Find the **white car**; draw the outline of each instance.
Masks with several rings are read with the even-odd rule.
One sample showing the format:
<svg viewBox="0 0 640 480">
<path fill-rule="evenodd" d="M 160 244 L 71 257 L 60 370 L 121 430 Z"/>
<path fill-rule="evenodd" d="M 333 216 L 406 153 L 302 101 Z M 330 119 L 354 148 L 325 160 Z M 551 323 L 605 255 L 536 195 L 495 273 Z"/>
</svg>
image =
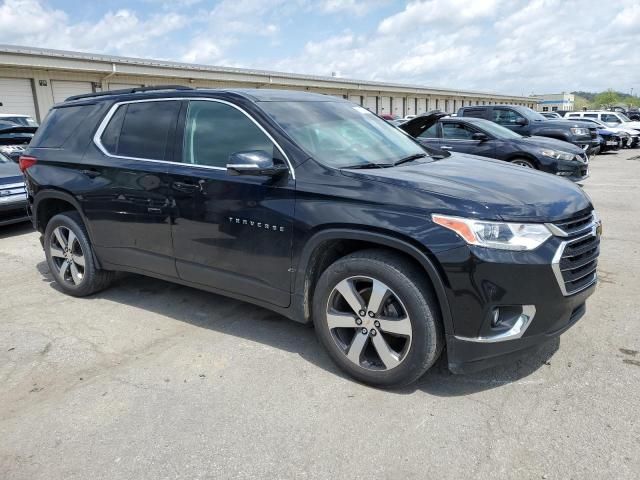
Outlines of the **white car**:
<svg viewBox="0 0 640 480">
<path fill-rule="evenodd" d="M 38 127 L 38 124 L 31 116 L 22 114 L 4 114 L 0 113 L 0 122 L 7 122 L 14 123 L 21 126 L 30 127 Z"/>
<path fill-rule="evenodd" d="M 640 142 L 640 131 L 635 129 L 626 128 L 618 127 L 612 127 L 605 123 L 601 121 L 594 118 L 583 117 L 579 120 L 591 123 L 601 128 L 606 129 L 618 134 L 624 133 L 629 135 L 629 140 L 627 146 L 631 147 L 635 147 L 639 146 Z"/>
<path fill-rule="evenodd" d="M 584 111 L 580 112 L 571 112 L 566 114 L 564 118 L 567 119 L 581 119 L 592 118 L 600 121 L 604 123 L 609 127 L 628 128 L 635 130 L 640 130 L 640 121 L 632 121 L 625 115 L 619 112 L 607 111 Z"/>
</svg>

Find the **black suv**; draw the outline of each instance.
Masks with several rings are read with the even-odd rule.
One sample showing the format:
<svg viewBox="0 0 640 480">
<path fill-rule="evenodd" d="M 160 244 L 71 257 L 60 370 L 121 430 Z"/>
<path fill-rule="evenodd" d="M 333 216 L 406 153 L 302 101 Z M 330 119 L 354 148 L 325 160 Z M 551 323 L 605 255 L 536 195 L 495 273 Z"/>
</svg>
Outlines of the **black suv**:
<svg viewBox="0 0 640 480">
<path fill-rule="evenodd" d="M 596 129 L 592 126 L 579 121 L 567 119 L 551 120 L 546 118 L 539 113 L 527 107 L 512 105 L 486 105 L 462 107 L 458 110 L 458 117 L 474 117 L 492 121 L 524 136 L 539 136 L 552 138 L 572 143 L 576 145 L 589 154 L 595 153 L 599 146 Z"/>
<path fill-rule="evenodd" d="M 447 348 L 449 366 L 455 373 L 477 369 L 555 337 L 573 324 L 585 313 L 585 301 L 595 290 L 600 225 L 589 199 L 574 183 L 539 172 L 461 153 L 434 157 L 415 140 L 362 107 L 330 96 L 273 90 L 203 90 L 158 88 L 126 90 L 71 98 L 53 108 L 19 163 L 26 176 L 30 215 L 41 236 L 49 268 L 64 292 L 83 297 L 106 287 L 117 270 L 144 274 L 249 301 L 304 323 L 312 322 L 320 339 L 336 363 L 359 380 L 381 386 L 406 384 L 419 378 Z"/>
</svg>

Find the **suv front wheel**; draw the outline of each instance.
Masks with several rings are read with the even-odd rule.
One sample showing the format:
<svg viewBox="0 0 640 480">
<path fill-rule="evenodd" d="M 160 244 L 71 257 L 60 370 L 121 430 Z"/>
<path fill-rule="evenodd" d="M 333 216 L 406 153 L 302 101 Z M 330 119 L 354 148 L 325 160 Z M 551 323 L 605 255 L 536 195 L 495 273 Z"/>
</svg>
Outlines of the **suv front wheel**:
<svg viewBox="0 0 640 480">
<path fill-rule="evenodd" d="M 47 224 L 44 235 L 44 246 L 46 258 L 50 271 L 58 284 L 65 293 L 79 297 L 86 296 L 106 288 L 110 283 L 113 277 L 113 272 L 102 270 L 95 265 L 93 254 L 89 238 L 81 218 L 77 212 L 70 211 L 55 215 Z"/>
<path fill-rule="evenodd" d="M 437 303 L 431 290 L 424 280 L 426 274 L 402 256 L 382 250 L 364 250 L 343 257 L 327 268 L 318 281 L 316 286 L 313 304 L 313 316 L 316 333 L 336 364 L 358 380 L 380 387 L 395 387 L 409 384 L 423 375 L 439 357 L 443 345 L 442 332 Z"/>
</svg>

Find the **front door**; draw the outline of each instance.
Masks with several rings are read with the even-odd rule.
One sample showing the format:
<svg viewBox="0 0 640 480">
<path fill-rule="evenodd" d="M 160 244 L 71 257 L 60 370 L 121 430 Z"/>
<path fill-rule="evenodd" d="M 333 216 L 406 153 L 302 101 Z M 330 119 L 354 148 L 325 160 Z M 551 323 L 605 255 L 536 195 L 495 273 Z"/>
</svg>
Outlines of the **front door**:
<svg viewBox="0 0 640 480">
<path fill-rule="evenodd" d="M 527 137 L 529 130 L 528 121 L 523 115 L 512 109 L 504 107 L 493 107 L 492 116 L 492 121 L 500 125 L 510 129 L 519 134 Z"/>
<path fill-rule="evenodd" d="M 490 139 L 484 140 L 473 140 L 473 133 L 482 133 L 470 126 L 461 122 L 449 121 L 442 122 L 442 141 L 441 148 L 457 152 L 489 157 L 493 157 L 495 150 L 494 142 Z"/>
<path fill-rule="evenodd" d="M 170 169 L 172 199 L 175 205 L 172 226 L 173 247 L 178 275 L 187 281 L 246 296 L 284 307 L 290 303 L 292 232 L 295 196 L 295 182 L 291 173 L 275 178 L 264 176 L 233 176 L 227 173 L 226 168 L 231 153 L 255 150 L 267 151 L 274 156 L 274 161 L 284 162 L 284 155 L 265 132 L 248 114 L 230 104 L 219 101 L 191 100 L 184 121 L 183 137 L 177 148 L 176 162 Z"/>
</svg>

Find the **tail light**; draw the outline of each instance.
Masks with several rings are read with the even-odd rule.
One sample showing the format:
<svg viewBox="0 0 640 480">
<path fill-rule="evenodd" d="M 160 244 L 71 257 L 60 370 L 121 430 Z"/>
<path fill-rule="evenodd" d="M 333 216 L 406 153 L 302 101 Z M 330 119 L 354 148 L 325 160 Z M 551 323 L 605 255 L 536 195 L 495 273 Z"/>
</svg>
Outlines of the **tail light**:
<svg viewBox="0 0 640 480">
<path fill-rule="evenodd" d="M 36 157 L 28 156 L 20 156 L 19 159 L 19 167 L 22 172 L 24 172 L 29 168 L 37 163 L 37 159 Z"/>
</svg>

